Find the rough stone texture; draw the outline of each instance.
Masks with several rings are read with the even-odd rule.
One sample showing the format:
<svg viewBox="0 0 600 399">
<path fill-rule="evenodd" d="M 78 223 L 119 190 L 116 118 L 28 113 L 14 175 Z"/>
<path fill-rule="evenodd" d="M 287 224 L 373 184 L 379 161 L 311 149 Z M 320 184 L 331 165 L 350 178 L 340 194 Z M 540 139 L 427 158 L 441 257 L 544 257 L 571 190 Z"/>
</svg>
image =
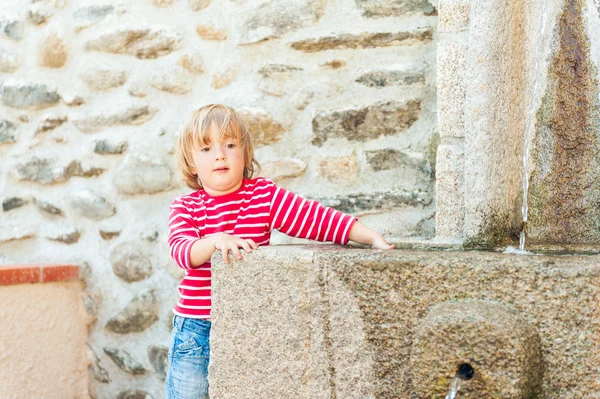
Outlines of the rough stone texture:
<svg viewBox="0 0 600 399">
<path fill-rule="evenodd" d="M 430 173 L 428 161 L 422 153 L 409 152 L 409 150 L 401 151 L 388 148 L 380 150 L 366 151 L 365 153 L 367 161 L 374 171 L 388 170 L 403 167 L 408 167 L 415 168 L 426 173 Z"/>
<path fill-rule="evenodd" d="M 152 119 L 157 112 L 157 110 L 145 105 L 137 106 L 133 105 L 119 111 L 106 113 L 98 113 L 73 120 L 73 124 L 81 131 L 87 133 L 91 133 L 102 130 L 104 128 L 117 125 L 140 125 Z"/>
<path fill-rule="evenodd" d="M 0 231 L 0 243 L 5 243 L 15 241 L 24 240 L 35 237 L 37 235 L 36 230 L 28 226 L 17 225 L 11 224 L 3 224 L 3 227 Z"/>
<path fill-rule="evenodd" d="M 154 290 L 149 290 L 141 293 L 134 297 L 130 303 L 120 312 L 114 317 L 109 320 L 105 327 L 108 331 L 119 334 L 125 334 L 143 331 L 152 325 L 158 318 L 158 299 Z"/>
<path fill-rule="evenodd" d="M 168 348 L 164 346 L 152 346 L 148 348 L 148 357 L 153 368 L 162 380 L 166 380 L 166 374 L 168 366 Z"/>
<path fill-rule="evenodd" d="M 14 133 L 16 132 L 16 125 L 9 121 L 5 120 L 0 120 L 0 145 L 8 143 L 14 143 L 16 142 Z"/>
<path fill-rule="evenodd" d="M 89 369 L 91 377 L 98 381 L 102 383 L 110 383 L 110 378 L 108 372 L 100 365 L 100 360 L 96 354 L 90 349 L 91 354 L 89 358 L 93 359 L 90 364 Z"/>
<path fill-rule="evenodd" d="M 546 256 L 519 256 L 489 253 L 377 251 L 341 248 L 332 246 L 296 247 L 264 247 L 226 266 L 218 255 L 212 258 L 214 271 L 210 377 L 210 396 L 219 398 L 332 397 L 417 398 L 415 392 L 424 392 L 424 398 L 443 397 L 449 390 L 450 380 L 468 349 L 476 358 L 474 384 L 464 390 L 468 397 L 491 397 L 475 390 L 478 386 L 494 387 L 506 377 L 502 364 L 515 379 L 508 381 L 511 386 L 532 387 L 539 369 L 530 356 L 535 353 L 533 335 L 537 334 L 544 361 L 544 376 L 539 397 L 554 399 L 591 397 L 598 388 L 593 371 L 600 362 L 598 333 L 600 325 L 597 308 L 600 274 L 597 256 L 550 257 Z M 442 357 L 411 367 L 410 357 L 421 346 L 433 345 L 432 340 L 438 344 L 431 349 L 453 357 L 446 362 Z M 494 302 L 504 310 L 507 306 L 515 310 L 500 311 L 466 306 L 465 298 L 474 301 Z M 411 381 L 421 375 L 437 383 L 429 387 L 414 387 Z M 528 363 L 532 367 L 519 376 L 511 373 Z M 474 339 L 452 339 L 462 330 Z M 492 365 L 486 361 L 502 354 L 507 356 Z M 477 331 L 490 337 L 482 340 Z M 520 353 L 527 357 L 514 359 Z"/>
<path fill-rule="evenodd" d="M 126 141 L 114 142 L 110 142 L 106 140 L 99 140 L 94 142 L 94 152 L 100 154 L 121 154 L 126 151 L 128 147 L 128 143 Z"/>
<path fill-rule="evenodd" d="M 85 99 L 81 96 L 73 94 L 66 94 L 63 98 L 63 102 L 68 106 L 72 107 L 76 107 L 82 105 L 86 103 Z"/>
<path fill-rule="evenodd" d="M 125 157 L 123 162 L 116 171 L 113 181 L 118 190 L 125 194 L 149 194 L 164 191 L 170 188 L 173 178 L 173 173 L 167 161 L 158 157 L 145 154 L 130 154 Z"/>
<path fill-rule="evenodd" d="M 29 203 L 30 202 L 26 199 L 17 197 L 7 197 L 9 198 L 4 198 L 2 201 L 2 208 L 4 212 L 21 207 Z"/>
<path fill-rule="evenodd" d="M 39 46 L 39 65 L 50 68 L 60 68 L 64 66 L 68 58 L 68 47 L 62 36 L 56 32 L 52 32 L 40 41 Z"/>
<path fill-rule="evenodd" d="M 20 41 L 23 36 L 24 27 L 22 22 L 18 16 L 6 10 L 2 10 L 0 14 L 0 37 L 5 36 L 15 41 Z"/>
<path fill-rule="evenodd" d="M 403 16 L 407 14 L 422 13 L 426 15 L 437 15 L 435 7 L 431 4 L 429 0 L 410 0 L 406 1 L 388 0 L 379 0 L 375 1 L 371 0 L 356 0 L 357 6 L 362 10 L 364 15 L 368 17 L 378 17 Z"/>
<path fill-rule="evenodd" d="M 73 15 L 73 19 L 75 23 L 75 30 L 80 31 L 93 25 L 104 19 L 108 15 L 112 14 L 117 9 L 112 5 L 94 5 L 92 6 L 84 7 L 79 9 L 75 11 Z"/>
<path fill-rule="evenodd" d="M 121 53 L 131 55 L 141 59 L 152 59 L 164 56 L 171 53 L 179 48 L 182 40 L 179 35 L 166 29 L 154 27 L 153 28 L 137 29 L 123 29 L 105 33 L 96 38 L 87 42 L 85 48 L 91 50 L 113 53 Z"/>
<path fill-rule="evenodd" d="M 47 201 L 38 199 L 33 197 L 33 201 L 36 206 L 42 211 L 43 211 L 52 215 L 56 215 L 61 216 L 63 215 L 63 211 L 61 209 Z"/>
<path fill-rule="evenodd" d="M 266 78 L 273 78 L 279 80 L 288 80 L 292 76 L 294 72 L 302 71 L 303 68 L 291 65 L 279 64 L 267 64 L 259 69 L 259 74 Z"/>
<path fill-rule="evenodd" d="M 338 34 L 335 36 L 328 36 L 315 39 L 307 39 L 294 42 L 290 45 L 293 49 L 310 53 L 327 50 L 342 49 L 355 49 L 372 48 L 394 46 L 407 46 L 419 43 L 425 43 L 430 42 L 433 38 L 433 30 L 430 28 L 423 28 L 413 31 L 391 32 L 368 33 L 356 34 Z"/>
<path fill-rule="evenodd" d="M 120 369 L 124 371 L 133 375 L 140 375 L 146 373 L 147 370 L 125 350 L 118 349 L 114 348 L 104 348 L 104 352 L 111 358 Z"/>
<path fill-rule="evenodd" d="M 579 0 L 565 0 L 565 8 L 560 17 L 558 29 L 559 45 L 550 68 L 548 86 L 537 113 L 536 132 L 531 148 L 531 159 L 532 167 L 528 202 L 529 210 L 526 232 L 531 244 L 597 244 L 600 240 L 600 188 L 597 183 L 600 178 L 600 162 L 597 155 L 600 151 L 600 141 L 596 132 L 600 123 L 597 77 L 591 57 L 589 39 L 584 26 L 583 10 L 584 4 Z"/>
<path fill-rule="evenodd" d="M 10 51 L 6 49 L 0 47 L 0 72 L 5 73 L 11 73 L 18 69 L 20 63 L 17 55 Z"/>
<path fill-rule="evenodd" d="M 72 244 L 76 243 L 79 239 L 81 235 L 81 231 L 73 226 L 65 226 L 61 227 L 55 227 L 53 231 L 45 235 L 46 238 L 53 241 L 61 242 L 67 244 Z"/>
<path fill-rule="evenodd" d="M 319 202 L 326 206 L 332 207 L 343 212 L 351 214 L 358 214 L 362 212 L 367 212 L 377 211 L 381 212 L 388 211 L 400 206 L 407 206 L 420 207 L 425 206 L 431 203 L 433 199 L 432 193 L 418 191 L 406 192 L 400 192 L 390 191 L 388 192 L 381 192 L 354 194 L 348 194 L 343 196 L 318 198 Z"/>
<path fill-rule="evenodd" d="M 120 392 L 119 395 L 115 398 L 120 399 L 153 399 L 153 397 L 147 392 L 139 390 L 131 390 L 127 391 Z"/>
<path fill-rule="evenodd" d="M 326 112 L 321 111 L 313 118 L 313 137 L 312 144 L 321 145 L 330 138 L 345 138 L 351 141 L 365 142 L 383 135 L 394 135 L 409 129 L 413 123 L 418 120 L 421 110 L 421 100 L 412 100 L 406 103 L 392 102 L 379 103 L 358 109 L 348 109 L 340 111 Z"/>
<path fill-rule="evenodd" d="M 164 8 L 169 7 L 177 0 L 151 0 L 151 3 L 158 7 Z"/>
<path fill-rule="evenodd" d="M 297 177 L 303 174 L 307 167 L 307 164 L 303 161 L 299 159 L 284 158 L 274 161 L 268 162 L 261 164 L 261 175 L 277 182 L 283 179 Z"/>
<path fill-rule="evenodd" d="M 466 86 L 465 76 L 467 45 L 450 41 L 444 41 L 444 45 L 439 47 L 437 60 L 438 104 L 438 110 L 439 116 L 438 120 L 440 135 L 441 138 L 449 137 L 464 138 L 465 132 L 464 109 L 466 105 Z"/>
<path fill-rule="evenodd" d="M 518 310 L 498 302 L 465 299 L 441 303 L 433 307 L 422 322 L 416 327 L 410 359 L 411 367 L 411 383 L 415 397 L 424 399 L 446 394 L 448 385 L 455 376 L 458 366 L 466 364 L 474 368 L 473 378 L 461 383 L 460 396 L 466 398 L 479 398 L 484 397 L 525 399 L 533 397 L 539 397 L 543 371 L 540 341 L 537 331 L 524 320 Z M 446 376 L 446 384 L 440 381 Z"/>
<path fill-rule="evenodd" d="M 249 44 L 280 37 L 288 33 L 315 23 L 322 17 L 327 2 L 323 0 L 289 0 L 284 2 L 267 2 L 252 10 L 241 29 L 241 35 L 240 44 Z"/>
<path fill-rule="evenodd" d="M 179 60 L 178 64 L 190 72 L 198 75 L 204 73 L 203 64 L 203 60 L 202 55 L 198 52 L 191 52 L 193 53 L 188 53 L 181 56 Z"/>
<path fill-rule="evenodd" d="M 438 32 L 456 32 L 468 29 L 470 21 L 470 16 L 471 2 L 468 0 L 443 0 L 439 2 Z"/>
<path fill-rule="evenodd" d="M 34 110 L 50 107 L 55 105 L 59 102 L 60 98 L 56 90 L 49 87 L 46 84 L 25 82 L 8 79 L 2 83 L 0 90 L 0 94 L 2 98 L 2 104 L 9 107 Z"/>
<path fill-rule="evenodd" d="M 455 35 L 459 42 L 468 37 L 468 52 L 466 56 L 466 95 L 464 113 L 464 230 L 465 246 L 494 248 L 516 243 L 522 226 L 521 212 L 523 193 L 523 153 L 527 124 L 528 105 L 533 99 L 533 105 L 539 101 L 531 98 L 533 77 L 513 60 L 524 60 L 532 69 L 539 60 L 539 81 L 545 82 L 545 65 L 551 58 L 547 51 L 553 47 L 538 45 L 535 40 L 527 41 L 523 39 L 540 31 L 542 4 L 535 4 L 530 8 L 521 3 L 494 2 L 471 2 L 470 23 L 468 34 L 459 33 Z M 550 8 L 554 20 L 558 4 L 553 4 Z M 442 198 L 450 194 L 444 192 L 437 192 Z M 461 144 L 450 139 L 445 144 Z M 447 64 L 447 68 L 457 68 L 456 64 Z"/>
<path fill-rule="evenodd" d="M 149 258 L 144 255 L 144 251 L 134 242 L 125 242 L 115 247 L 110 254 L 110 259 L 113 271 L 118 277 L 130 283 L 142 280 L 148 277 L 152 274 L 152 263 Z"/>
<path fill-rule="evenodd" d="M 182 95 L 190 92 L 193 86 L 193 76 L 190 76 L 184 69 L 178 68 L 170 68 L 167 70 L 161 71 L 154 74 L 150 77 L 149 82 L 150 85 L 160 90 L 171 93 Z"/>
<path fill-rule="evenodd" d="M 107 240 L 109 240 L 119 236 L 120 235 L 123 228 L 119 225 L 114 225 L 114 223 L 107 222 L 99 225 L 99 233 L 102 239 Z"/>
<path fill-rule="evenodd" d="M 362 75 L 355 81 L 369 87 L 381 88 L 383 87 L 399 85 L 410 85 L 418 83 L 425 83 L 424 71 L 407 71 L 392 70 L 388 71 L 379 71 L 369 72 Z"/>
<path fill-rule="evenodd" d="M 356 179 L 358 172 L 358 168 L 356 156 L 357 155 L 353 154 L 349 156 L 333 157 L 328 157 L 320 160 L 318 164 L 318 169 L 320 175 L 335 183 L 350 182 Z"/>
<path fill-rule="evenodd" d="M 218 41 L 225 40 L 229 37 L 226 29 L 216 27 L 212 25 L 202 24 L 196 25 L 196 32 L 202 39 L 207 40 L 214 40 Z"/>
<path fill-rule="evenodd" d="M 37 183 L 47 185 L 61 183 L 65 182 L 74 176 L 88 177 L 92 177 L 100 175 L 104 169 L 87 166 L 82 166 L 79 161 L 72 161 L 66 165 L 57 165 L 55 159 L 32 156 L 32 157 L 16 165 L 16 173 L 20 180 L 25 180 L 37 182 Z"/>
<path fill-rule="evenodd" d="M 253 144 L 258 147 L 272 144 L 280 139 L 284 132 L 283 126 L 279 123 L 273 120 L 271 116 L 266 111 L 259 109 L 243 109 L 238 111 L 249 125 L 249 129 L 253 140 Z"/>
<path fill-rule="evenodd" d="M 98 91 L 105 91 L 122 85 L 127 81 L 129 73 L 125 70 L 121 69 L 116 69 L 107 65 L 101 65 L 87 69 L 81 74 L 79 76 L 87 85 L 91 90 Z"/>
<path fill-rule="evenodd" d="M 210 5 L 211 4 L 211 0 L 188 0 L 188 4 L 189 8 L 193 11 L 200 11 L 204 9 Z"/>
<path fill-rule="evenodd" d="M 211 82 L 211 86 L 216 89 L 220 89 L 225 87 L 232 83 L 237 77 L 237 70 L 234 68 L 230 68 L 220 73 L 214 74 Z"/>
<path fill-rule="evenodd" d="M 52 114 L 50 115 L 46 115 L 42 120 L 36 129 L 35 134 L 44 133 L 48 131 L 52 130 L 60 126 L 66 122 L 68 118 L 64 115 L 58 115 Z"/>
<path fill-rule="evenodd" d="M 436 193 L 444 193 L 444 196 L 436 195 L 436 236 L 443 237 L 462 237 L 463 233 L 464 217 L 465 212 L 464 203 L 464 148 L 460 145 L 449 145 L 441 144 L 438 148 L 438 153 L 436 169 L 437 173 L 436 188 Z"/>
<path fill-rule="evenodd" d="M 87 189 L 83 189 L 70 193 L 69 197 L 71 205 L 81 216 L 92 219 L 101 219 L 109 217 L 116 213 L 116 208 L 103 197 Z"/>
<path fill-rule="evenodd" d="M 45 23 L 53 14 L 49 7 L 47 5 L 40 2 L 41 3 L 35 3 L 30 6 L 27 11 L 26 17 L 29 22 L 33 24 L 38 25 Z"/>
</svg>

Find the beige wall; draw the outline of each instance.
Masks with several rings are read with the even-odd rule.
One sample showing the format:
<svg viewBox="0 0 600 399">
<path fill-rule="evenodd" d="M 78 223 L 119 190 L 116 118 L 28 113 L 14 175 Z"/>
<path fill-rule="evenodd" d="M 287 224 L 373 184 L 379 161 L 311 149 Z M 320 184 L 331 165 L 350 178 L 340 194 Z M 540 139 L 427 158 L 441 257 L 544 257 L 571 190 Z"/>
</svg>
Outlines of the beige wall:
<svg viewBox="0 0 600 399">
<path fill-rule="evenodd" d="M 88 364 L 86 352 L 87 330 L 84 311 L 81 304 L 82 283 L 78 281 L 72 282 L 0 286 L 0 398 L 5 399 L 52 399 L 88 398 Z"/>
</svg>

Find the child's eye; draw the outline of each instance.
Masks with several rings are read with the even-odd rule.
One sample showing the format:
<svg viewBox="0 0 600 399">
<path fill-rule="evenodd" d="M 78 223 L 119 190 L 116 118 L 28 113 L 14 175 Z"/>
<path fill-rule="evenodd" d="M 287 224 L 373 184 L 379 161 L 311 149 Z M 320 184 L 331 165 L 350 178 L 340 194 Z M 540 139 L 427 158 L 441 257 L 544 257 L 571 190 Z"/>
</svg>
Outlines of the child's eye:
<svg viewBox="0 0 600 399">
<path fill-rule="evenodd" d="M 233 143 L 229 143 L 225 145 L 225 147 L 231 149 L 236 147 L 237 146 Z"/>
<path fill-rule="evenodd" d="M 208 152 L 210 149 L 210 147 L 203 147 L 199 150 L 202 152 Z"/>
</svg>

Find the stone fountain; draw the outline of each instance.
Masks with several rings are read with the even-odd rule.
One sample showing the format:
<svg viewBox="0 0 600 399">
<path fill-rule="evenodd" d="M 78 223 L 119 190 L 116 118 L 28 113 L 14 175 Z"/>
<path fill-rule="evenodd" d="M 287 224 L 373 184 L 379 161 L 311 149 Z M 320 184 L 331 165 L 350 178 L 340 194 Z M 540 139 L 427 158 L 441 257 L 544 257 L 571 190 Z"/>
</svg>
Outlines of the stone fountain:
<svg viewBox="0 0 600 399">
<path fill-rule="evenodd" d="M 600 9 L 592 0 L 533 0 L 499 1 L 439 0 L 438 115 L 440 138 L 437 161 L 437 237 L 425 243 L 397 243 L 401 250 L 384 252 L 319 245 L 260 248 L 243 261 L 224 266 L 215 255 L 212 350 L 210 372 L 211 398 L 447 398 L 450 390 L 456 398 L 600 398 L 600 256 L 600 188 L 598 63 L 600 52 Z M 498 253 L 509 245 L 517 245 L 522 230 L 526 239 L 525 249 L 544 254 L 525 256 Z M 567 255 L 547 251 L 571 251 Z"/>
</svg>

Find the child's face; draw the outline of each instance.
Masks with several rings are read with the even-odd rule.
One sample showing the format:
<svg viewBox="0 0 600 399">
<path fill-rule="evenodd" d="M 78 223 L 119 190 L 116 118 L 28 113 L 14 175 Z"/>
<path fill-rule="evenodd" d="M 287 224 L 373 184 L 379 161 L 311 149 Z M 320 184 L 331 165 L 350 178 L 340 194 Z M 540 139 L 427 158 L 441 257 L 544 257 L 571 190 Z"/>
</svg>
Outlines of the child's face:
<svg viewBox="0 0 600 399">
<path fill-rule="evenodd" d="M 241 185 L 245 163 L 244 156 L 244 152 L 239 138 L 232 138 L 222 137 L 218 127 L 212 123 L 209 130 L 209 142 L 204 144 L 198 143 L 192 152 L 194 167 L 192 171 L 198 175 L 204 189 L 209 194 L 215 196 L 224 195 L 236 191 Z"/>
</svg>

